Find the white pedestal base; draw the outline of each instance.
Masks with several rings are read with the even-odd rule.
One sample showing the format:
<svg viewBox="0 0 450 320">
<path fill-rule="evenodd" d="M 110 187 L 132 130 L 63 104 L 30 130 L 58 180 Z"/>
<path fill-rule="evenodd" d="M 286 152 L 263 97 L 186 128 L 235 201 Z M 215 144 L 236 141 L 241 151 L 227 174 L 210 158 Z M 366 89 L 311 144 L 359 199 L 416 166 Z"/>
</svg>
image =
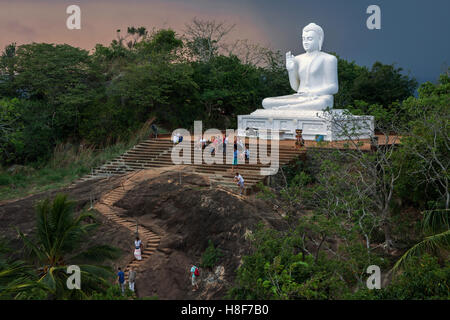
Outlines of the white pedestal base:
<svg viewBox="0 0 450 320">
<path fill-rule="evenodd" d="M 269 138 L 273 139 L 279 137 L 279 140 L 296 139 L 296 130 L 301 128 L 303 140 L 316 140 L 317 136 L 322 135 L 324 141 L 336 141 L 352 139 L 368 139 L 374 136 L 374 116 L 356 116 L 347 114 L 346 110 L 338 109 L 333 109 L 329 112 L 319 111 L 283 111 L 260 109 L 249 115 L 238 115 L 238 132 L 239 136 L 257 136 L 261 138 Z M 267 134 L 260 130 L 266 128 Z"/>
</svg>

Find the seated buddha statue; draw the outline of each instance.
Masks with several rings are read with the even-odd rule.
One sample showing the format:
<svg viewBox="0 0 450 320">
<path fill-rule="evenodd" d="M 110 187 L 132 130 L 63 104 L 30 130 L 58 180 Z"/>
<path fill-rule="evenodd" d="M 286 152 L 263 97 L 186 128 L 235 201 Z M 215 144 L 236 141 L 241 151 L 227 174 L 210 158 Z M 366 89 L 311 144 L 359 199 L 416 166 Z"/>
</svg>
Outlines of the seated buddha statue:
<svg viewBox="0 0 450 320">
<path fill-rule="evenodd" d="M 338 92 L 337 60 L 335 56 L 322 52 L 321 51 L 324 38 L 324 33 L 322 28 L 314 23 L 310 23 L 303 29 L 302 38 L 303 47 L 306 52 L 297 56 L 293 56 L 290 51 L 286 53 L 286 66 L 289 76 L 290 86 L 296 93 L 289 95 L 265 98 L 262 103 L 264 109 L 255 110 L 252 115 L 286 114 L 281 111 L 319 111 L 324 109 L 333 107 L 333 95 Z"/>
</svg>

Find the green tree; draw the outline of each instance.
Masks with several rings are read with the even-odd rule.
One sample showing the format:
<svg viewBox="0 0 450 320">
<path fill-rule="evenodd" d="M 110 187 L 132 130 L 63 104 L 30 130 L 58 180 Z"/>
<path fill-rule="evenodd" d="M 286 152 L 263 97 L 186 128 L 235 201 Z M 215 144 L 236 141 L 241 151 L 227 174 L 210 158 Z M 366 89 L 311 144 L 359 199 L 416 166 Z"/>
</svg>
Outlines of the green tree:
<svg viewBox="0 0 450 320">
<path fill-rule="evenodd" d="M 208 246 L 204 253 L 203 253 L 201 261 L 201 267 L 209 268 L 213 268 L 219 260 L 221 256 L 223 256 L 222 251 L 221 253 L 220 249 L 215 248 L 213 243 L 210 239 L 208 242 Z"/>
<path fill-rule="evenodd" d="M 66 45 L 58 45 L 33 43 L 20 46 L 14 50 L 14 56 L 11 58 L 8 47 L 2 55 L 8 59 L 14 59 L 14 63 L 0 63 L 0 74 L 8 74 L 12 72 L 14 76 L 5 78 L 0 88 L 0 95 L 19 98 L 18 111 L 20 120 L 25 123 L 25 130 L 23 131 L 25 148 L 33 148 L 34 143 L 33 138 L 45 145 L 39 154 L 32 152 L 23 155 L 18 160 L 22 162 L 48 158 L 57 142 L 62 140 L 79 138 L 78 129 L 82 112 L 97 98 L 98 88 L 102 84 L 99 80 L 99 75 L 92 71 L 91 58 L 88 51 Z M 43 131 L 34 129 L 44 127 Z M 30 128 L 34 132 L 28 132 Z"/>
<path fill-rule="evenodd" d="M 339 89 L 338 93 L 334 97 L 334 102 L 336 107 L 344 108 L 355 103 L 355 99 L 353 95 L 353 89 L 355 80 L 364 72 L 368 70 L 364 67 L 358 66 L 354 61 L 350 62 L 346 60 L 341 58 L 336 54 L 335 54 L 338 60 L 338 75 Z"/>
<path fill-rule="evenodd" d="M 252 242 L 252 254 L 243 257 L 243 262 L 237 272 L 236 284 L 228 293 L 229 297 L 239 299 L 339 299 L 349 292 L 351 286 L 355 285 L 354 270 L 355 260 L 360 264 L 356 269 L 357 277 L 361 272 L 360 267 L 368 262 L 361 258 L 354 245 L 334 253 L 343 259 L 331 259 L 319 253 L 323 244 L 312 232 L 330 235 L 339 233 L 335 225 L 335 221 L 328 221 L 312 218 L 305 225 L 300 224 L 293 230 L 282 232 L 260 226 L 254 233 L 250 235 L 248 240 Z M 310 246 L 316 246 L 317 252 L 309 252 Z M 366 251 L 362 250 L 363 255 L 367 255 Z M 328 245 L 326 249 L 332 249 Z M 302 217 L 301 221 L 306 218 Z"/>
<path fill-rule="evenodd" d="M 438 264 L 438 259 L 425 254 L 425 255 L 411 259 L 409 266 L 403 270 L 403 272 L 394 278 L 390 285 L 385 289 L 378 293 L 384 299 L 395 299 L 399 300 L 412 299 L 417 299 L 421 300 L 426 299 L 450 299 L 450 261 L 448 260 L 442 265 Z"/>
<path fill-rule="evenodd" d="M 450 78 L 448 74 L 443 74 L 437 84 L 426 83 L 421 86 L 418 98 L 410 98 L 405 101 L 402 106 L 408 116 L 405 120 L 405 124 L 403 129 L 405 133 L 398 156 L 398 162 L 408 164 L 408 170 L 399 184 L 401 188 L 401 194 L 404 198 L 417 200 L 427 204 L 427 209 L 442 208 L 449 209 L 450 205 L 449 179 L 450 175 L 450 110 L 449 106 L 450 96 Z"/>
<path fill-rule="evenodd" d="M 16 43 L 13 43 L 7 46 L 6 46 L 0 57 L 0 92 L 4 93 L 5 95 L 10 97 L 15 96 L 14 85 L 15 74 L 16 68 L 17 59 L 16 52 L 17 48 Z"/>
<path fill-rule="evenodd" d="M 186 29 L 185 31 L 186 45 L 190 50 L 189 55 L 193 60 L 206 63 L 211 59 L 218 56 L 220 54 L 219 50 L 224 48 L 223 38 L 228 35 L 235 25 L 229 25 L 224 22 L 219 22 L 206 20 L 202 20 L 198 18 L 194 18 L 191 23 L 185 25 Z"/>
<path fill-rule="evenodd" d="M 30 238 L 18 230 L 19 235 L 25 246 L 30 252 L 37 269 L 39 279 L 38 283 L 43 285 L 49 293 L 49 298 L 57 299 L 74 298 L 85 298 L 94 291 L 101 291 L 108 286 L 108 280 L 114 275 L 108 268 L 87 264 L 81 264 L 80 262 L 92 260 L 99 262 L 107 258 L 117 258 L 118 250 L 106 245 L 100 245 L 92 246 L 77 253 L 82 246 L 86 236 L 97 224 L 82 222 L 94 218 L 91 213 L 82 213 L 76 218 L 74 214 L 74 202 L 68 201 L 67 196 L 59 193 L 51 203 L 49 199 L 39 202 L 37 206 L 37 234 L 35 239 Z M 81 290 L 68 290 L 65 285 L 68 277 L 66 273 L 68 265 L 77 264 L 81 270 Z"/>
<path fill-rule="evenodd" d="M 354 114 L 375 116 L 376 121 L 380 121 L 384 123 L 396 122 L 400 122 L 399 114 L 404 117 L 406 114 L 401 106 L 401 102 L 414 94 L 417 85 L 417 81 L 409 75 L 404 75 L 401 68 L 397 68 L 393 65 L 386 65 L 379 62 L 375 62 L 371 69 L 357 65 L 354 61 L 350 62 L 341 58 L 335 54 L 338 59 L 338 71 L 339 91 L 335 96 L 335 107 L 345 108 L 350 110 Z"/>
<path fill-rule="evenodd" d="M 193 78 L 199 89 L 199 102 L 202 112 L 199 112 L 200 119 L 204 121 L 208 127 L 224 128 L 237 127 L 236 119 L 238 114 L 246 114 L 252 112 L 259 107 L 263 98 L 269 95 L 278 95 L 282 94 L 283 86 L 278 86 L 280 78 L 284 78 L 284 72 L 279 69 L 266 69 L 247 64 L 243 64 L 236 56 L 219 56 L 209 59 L 208 62 L 193 62 L 192 64 L 194 71 Z"/>
<path fill-rule="evenodd" d="M 363 70 L 354 81 L 352 88 L 352 96 L 353 100 L 361 100 L 371 104 L 379 104 L 387 108 L 395 101 L 401 101 L 413 95 L 414 91 L 417 86 L 417 81 L 414 79 L 402 74 L 402 68 L 397 68 L 393 65 L 385 65 L 379 62 L 375 62 L 370 71 L 366 69 L 361 69 Z"/>
<path fill-rule="evenodd" d="M 2 240 L 0 243 L 0 299 L 12 299 L 18 295 L 19 293 L 27 291 L 37 287 L 36 281 L 37 279 L 36 275 L 32 272 L 32 268 L 23 261 L 14 261 L 6 257 L 6 254 L 10 251 Z"/>
<path fill-rule="evenodd" d="M 396 274 L 386 288 L 379 290 L 360 290 L 354 294 L 347 296 L 351 299 L 372 299 L 395 300 L 446 300 L 450 299 L 450 263 L 448 259 L 443 265 L 439 264 L 438 259 L 427 254 L 419 257 L 412 257 L 410 263 L 407 264 L 401 273 Z"/>
<path fill-rule="evenodd" d="M 404 253 L 400 259 L 399 258 L 392 269 L 396 272 L 414 259 L 411 257 L 422 255 L 426 253 L 440 255 L 448 258 L 448 251 L 450 248 L 450 210 L 446 210 L 430 210 L 425 212 L 422 222 L 423 233 L 427 236 L 422 241 L 416 244 Z"/>
<path fill-rule="evenodd" d="M 145 57 L 154 54 L 160 54 L 168 56 L 172 59 L 175 57 L 170 57 L 170 55 L 174 50 L 183 48 L 183 41 L 177 37 L 177 35 L 174 30 L 170 29 L 160 29 L 152 34 L 148 40 L 140 42 L 136 47 L 138 55 Z"/>
<path fill-rule="evenodd" d="M 14 163 L 23 151 L 24 142 L 23 137 L 24 125 L 22 120 L 21 122 L 19 107 L 18 109 L 19 100 L 16 98 L 10 99 L 4 98 L 0 100 L 0 163 L 4 164 L 7 163 Z"/>
</svg>

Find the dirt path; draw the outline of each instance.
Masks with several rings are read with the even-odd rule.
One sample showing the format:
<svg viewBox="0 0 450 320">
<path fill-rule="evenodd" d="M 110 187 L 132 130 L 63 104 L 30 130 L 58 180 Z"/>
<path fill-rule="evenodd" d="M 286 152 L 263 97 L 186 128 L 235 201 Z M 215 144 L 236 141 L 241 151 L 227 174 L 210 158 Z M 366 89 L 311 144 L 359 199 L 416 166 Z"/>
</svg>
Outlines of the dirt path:
<svg viewBox="0 0 450 320">
<path fill-rule="evenodd" d="M 156 234 L 140 224 L 136 225 L 137 223 L 122 215 L 124 210 L 122 208 L 114 206 L 115 203 L 124 197 L 127 192 L 131 190 L 142 181 L 156 177 L 165 172 L 182 170 L 185 166 L 173 166 L 171 167 L 166 167 L 149 170 L 136 171 L 126 176 L 122 182 L 121 185 L 104 194 L 95 205 L 94 208 L 108 219 L 117 224 L 128 229 L 131 233 L 136 234 L 136 227 L 138 227 L 138 234 L 142 242 L 143 247 L 142 260 L 132 259 L 127 265 L 124 271 L 125 273 L 125 279 L 128 283 L 128 273 L 131 266 L 133 270 L 138 272 L 142 271 L 142 267 L 150 257 L 157 249 L 161 239 L 160 235 Z"/>
</svg>

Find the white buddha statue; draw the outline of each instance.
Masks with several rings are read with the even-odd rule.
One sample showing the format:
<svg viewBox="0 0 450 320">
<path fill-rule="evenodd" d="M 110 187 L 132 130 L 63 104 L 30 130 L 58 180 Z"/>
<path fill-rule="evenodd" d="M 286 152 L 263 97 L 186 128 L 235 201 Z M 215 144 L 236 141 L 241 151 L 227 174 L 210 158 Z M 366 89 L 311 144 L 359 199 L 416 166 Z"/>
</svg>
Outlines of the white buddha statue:
<svg viewBox="0 0 450 320">
<path fill-rule="evenodd" d="M 290 111 L 319 111 L 324 109 L 333 107 L 333 95 L 338 92 L 337 60 L 335 56 L 320 51 L 324 40 L 324 33 L 322 28 L 314 23 L 309 23 L 303 30 L 302 38 L 303 46 L 306 52 L 294 57 L 289 50 L 286 54 L 286 65 L 289 75 L 289 79 L 291 87 L 297 93 L 284 96 L 265 98 L 262 103 L 264 109 L 255 110 L 251 115 L 269 115 L 274 114 L 278 115 L 283 114 L 288 115 Z"/>
</svg>

